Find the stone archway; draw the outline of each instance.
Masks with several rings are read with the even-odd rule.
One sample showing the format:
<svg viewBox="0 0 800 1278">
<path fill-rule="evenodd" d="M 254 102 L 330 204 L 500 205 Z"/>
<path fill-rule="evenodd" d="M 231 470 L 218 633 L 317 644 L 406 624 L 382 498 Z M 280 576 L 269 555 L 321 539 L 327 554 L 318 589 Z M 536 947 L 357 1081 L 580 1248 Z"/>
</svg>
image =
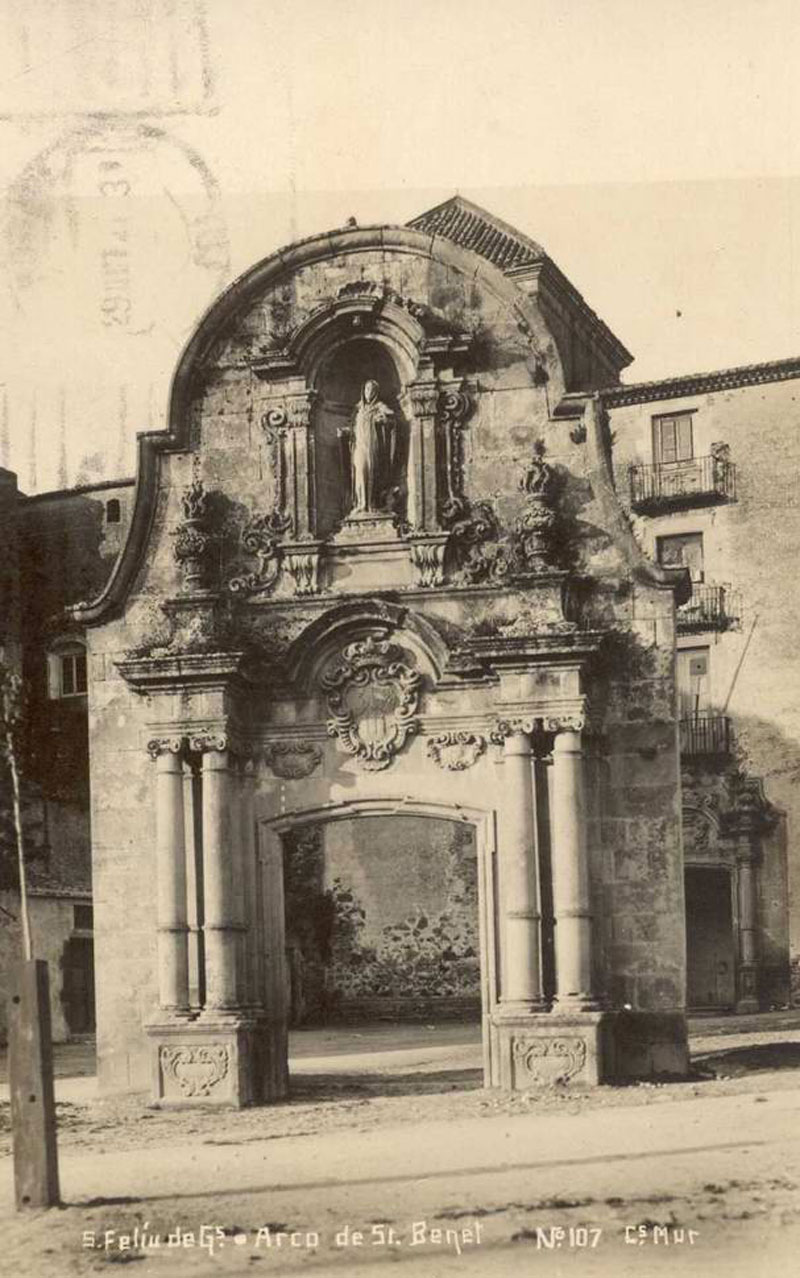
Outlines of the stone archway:
<svg viewBox="0 0 800 1278">
<path fill-rule="evenodd" d="M 375 817 L 415 816 L 432 821 L 443 821 L 469 825 L 474 835 L 477 862 L 478 926 L 480 974 L 481 1025 L 484 1085 L 491 1086 L 498 1073 L 497 1052 L 492 1015 L 498 1001 L 496 911 L 494 812 L 464 807 L 455 802 L 414 800 L 407 797 L 387 796 L 355 799 L 296 810 L 289 814 L 264 819 L 259 822 L 258 848 L 264 916 L 265 987 L 268 1005 L 275 1010 L 270 1029 L 273 1059 L 270 1072 L 273 1085 L 286 1089 L 288 1081 L 288 1013 L 285 927 L 283 836 L 311 826 Z"/>
</svg>

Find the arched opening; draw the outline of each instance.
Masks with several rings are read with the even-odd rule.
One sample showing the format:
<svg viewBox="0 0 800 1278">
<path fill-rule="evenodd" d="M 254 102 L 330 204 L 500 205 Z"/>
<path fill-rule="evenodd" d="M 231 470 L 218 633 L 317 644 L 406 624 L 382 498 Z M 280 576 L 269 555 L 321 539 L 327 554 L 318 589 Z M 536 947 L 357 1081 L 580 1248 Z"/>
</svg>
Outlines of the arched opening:
<svg viewBox="0 0 800 1278">
<path fill-rule="evenodd" d="M 347 435 L 365 382 L 374 379 L 380 388 L 380 397 L 395 414 L 394 453 L 391 464 L 391 488 L 396 489 L 394 500 L 396 509 L 405 509 L 408 444 L 408 428 L 401 404 L 402 383 L 397 365 L 386 345 L 372 338 L 355 338 L 335 347 L 320 365 L 315 386 L 318 396 L 315 412 L 315 463 L 317 535 L 323 537 L 334 531 L 349 510 L 352 499 Z"/>
<path fill-rule="evenodd" d="M 281 822 L 261 843 L 270 864 L 264 883 L 267 917 L 282 878 L 283 918 L 281 991 L 289 1025 L 288 1050 L 293 1091 L 316 1091 L 334 1075 L 358 1076 L 358 1087 L 377 1092 L 445 1090 L 483 1086 L 487 1064 L 485 1037 L 491 982 L 481 825 L 453 814 L 397 811 L 404 805 L 366 801 Z"/>
</svg>

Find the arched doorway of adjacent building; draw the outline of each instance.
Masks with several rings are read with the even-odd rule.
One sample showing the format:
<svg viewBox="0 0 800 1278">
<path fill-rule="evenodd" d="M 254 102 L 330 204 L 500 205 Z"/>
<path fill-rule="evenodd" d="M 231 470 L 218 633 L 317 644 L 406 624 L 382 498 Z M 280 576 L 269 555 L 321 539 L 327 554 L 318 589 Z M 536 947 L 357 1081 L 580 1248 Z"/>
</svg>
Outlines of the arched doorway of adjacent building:
<svg viewBox="0 0 800 1278">
<path fill-rule="evenodd" d="M 420 1091 L 447 1074 L 447 1086 L 482 1086 L 489 1069 L 489 1015 L 494 985 L 492 884 L 487 885 L 486 818 L 450 806 L 364 799 L 262 823 L 261 858 L 267 936 L 283 938 L 271 948 L 267 976 L 273 1006 L 282 998 L 289 1030 L 289 1051 L 296 1086 L 308 1087 L 313 1068 L 303 1063 L 321 1054 L 331 1063 L 319 1072 L 347 1073 L 358 1055 L 357 1071 L 381 1090 L 382 1077 L 390 1090 L 408 1064 L 409 1052 L 419 1053 L 418 1075 Z M 335 1063 L 338 1056 L 349 1064 L 339 1072 Z"/>
</svg>

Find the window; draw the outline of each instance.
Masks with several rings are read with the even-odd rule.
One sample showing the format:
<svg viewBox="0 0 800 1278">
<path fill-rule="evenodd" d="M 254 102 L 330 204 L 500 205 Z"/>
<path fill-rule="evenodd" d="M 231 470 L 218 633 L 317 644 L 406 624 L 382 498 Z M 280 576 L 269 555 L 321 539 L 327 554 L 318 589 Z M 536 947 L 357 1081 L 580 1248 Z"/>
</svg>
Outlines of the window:
<svg viewBox="0 0 800 1278">
<path fill-rule="evenodd" d="M 657 559 L 661 565 L 669 567 L 684 567 L 689 569 L 692 583 L 702 583 L 704 579 L 703 548 L 703 534 L 693 532 L 676 535 L 657 537 Z"/>
<path fill-rule="evenodd" d="M 75 643 L 62 643 L 48 655 L 48 676 L 49 694 L 52 699 L 59 699 L 84 695 L 87 691 L 87 667 L 86 652 L 82 645 Z"/>
<path fill-rule="evenodd" d="M 73 907 L 73 926 L 75 930 L 84 931 L 93 931 L 93 906 L 89 904 L 80 904 L 76 903 Z"/>
<path fill-rule="evenodd" d="M 677 678 L 681 718 L 695 717 L 708 713 L 710 701 L 710 651 L 708 647 L 678 649 L 677 656 Z"/>
<path fill-rule="evenodd" d="M 87 690 L 86 665 L 86 655 L 84 650 L 60 654 L 60 695 L 63 697 L 84 694 Z"/>
<path fill-rule="evenodd" d="M 653 439 L 654 459 L 657 464 L 669 464 L 693 459 L 692 412 L 653 417 Z"/>
<path fill-rule="evenodd" d="M 106 520 L 106 524 L 118 524 L 121 519 L 121 511 L 120 500 L 113 498 L 106 502 L 105 510 Z"/>
</svg>

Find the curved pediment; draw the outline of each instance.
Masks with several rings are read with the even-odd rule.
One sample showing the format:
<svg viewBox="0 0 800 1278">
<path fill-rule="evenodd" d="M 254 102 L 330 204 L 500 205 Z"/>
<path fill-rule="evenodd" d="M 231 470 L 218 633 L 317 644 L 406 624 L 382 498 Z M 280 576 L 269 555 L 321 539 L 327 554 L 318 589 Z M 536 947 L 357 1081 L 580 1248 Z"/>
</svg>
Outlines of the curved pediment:
<svg viewBox="0 0 800 1278">
<path fill-rule="evenodd" d="M 531 487 L 531 476 L 557 470 L 575 478 L 585 468 L 572 434 L 553 412 L 567 389 L 567 367 L 538 274 L 522 280 L 516 259 L 512 278 L 482 251 L 459 242 L 449 226 L 441 231 L 403 227 L 350 227 L 302 241 L 261 261 L 227 289 L 205 314 L 185 349 L 172 382 L 167 430 L 140 435 L 137 495 L 127 543 L 101 596 L 75 610 L 82 624 L 98 623 L 118 613 L 136 593 L 173 597 L 211 590 L 249 606 L 301 596 L 441 588 L 446 585 L 503 587 L 576 564 L 550 489 Z M 618 513 L 608 459 L 595 447 L 602 522 L 629 558 L 643 560 Z M 640 566 L 640 575 L 659 585 L 672 585 L 665 575 Z"/>
</svg>

